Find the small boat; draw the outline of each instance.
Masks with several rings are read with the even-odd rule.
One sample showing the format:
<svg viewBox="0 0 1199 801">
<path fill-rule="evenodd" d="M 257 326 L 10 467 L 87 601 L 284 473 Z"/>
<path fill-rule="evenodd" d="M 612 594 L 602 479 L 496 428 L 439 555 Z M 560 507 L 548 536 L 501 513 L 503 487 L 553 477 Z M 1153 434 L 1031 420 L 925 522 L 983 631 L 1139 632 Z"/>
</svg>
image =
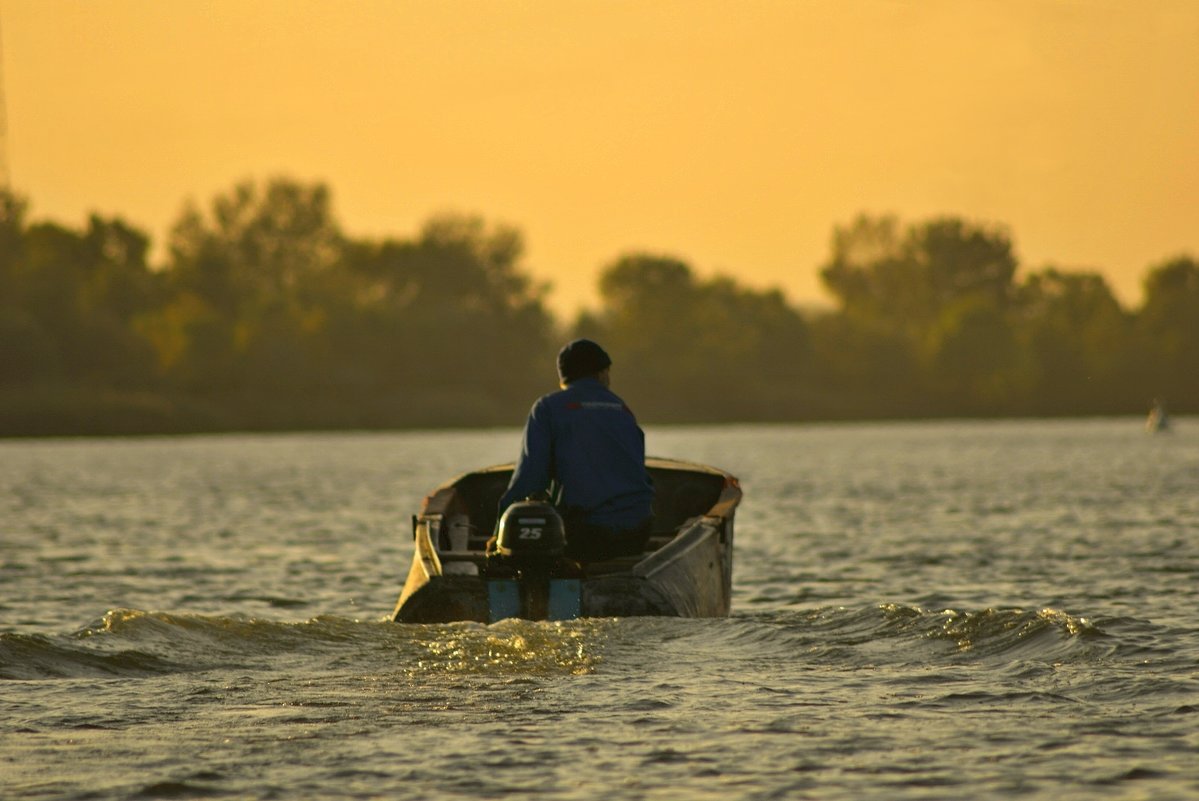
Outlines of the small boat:
<svg viewBox="0 0 1199 801">
<path fill-rule="evenodd" d="M 643 554 L 600 562 L 574 562 L 559 556 L 560 552 L 536 551 L 523 563 L 520 550 L 488 553 L 487 544 L 496 526 L 498 501 L 508 486 L 514 467 L 510 463 L 467 473 L 440 486 L 424 500 L 419 514 L 413 517 L 414 554 L 411 566 L 391 619 L 400 623 L 439 623 L 459 621 L 495 622 L 503 619 L 558 620 L 586 617 L 652 616 L 719 617 L 729 614 L 732 585 L 734 513 L 743 495 L 737 478 L 717 468 L 672 459 L 650 458 L 645 461 L 654 485 L 654 531 Z M 537 520 L 523 520 L 521 540 L 532 533 L 540 544 L 551 540 L 541 534 L 547 518 L 556 516 L 551 506 L 542 503 Z"/>
<path fill-rule="evenodd" d="M 1146 430 L 1151 433 L 1155 433 L 1168 431 L 1170 427 L 1170 418 L 1164 402 L 1160 400 L 1155 400 L 1146 420 Z"/>
</svg>

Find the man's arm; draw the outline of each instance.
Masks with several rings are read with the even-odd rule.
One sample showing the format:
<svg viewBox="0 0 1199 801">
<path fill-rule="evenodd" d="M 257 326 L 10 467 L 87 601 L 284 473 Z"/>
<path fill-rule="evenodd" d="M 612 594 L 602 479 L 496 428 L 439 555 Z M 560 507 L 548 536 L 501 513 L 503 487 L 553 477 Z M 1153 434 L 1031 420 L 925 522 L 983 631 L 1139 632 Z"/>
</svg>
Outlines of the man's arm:
<svg viewBox="0 0 1199 801">
<path fill-rule="evenodd" d="M 551 481 L 552 441 L 548 409 L 540 399 L 531 410 L 524 432 L 520 457 L 507 490 L 499 502 L 499 515 L 512 503 L 548 489 Z"/>
</svg>

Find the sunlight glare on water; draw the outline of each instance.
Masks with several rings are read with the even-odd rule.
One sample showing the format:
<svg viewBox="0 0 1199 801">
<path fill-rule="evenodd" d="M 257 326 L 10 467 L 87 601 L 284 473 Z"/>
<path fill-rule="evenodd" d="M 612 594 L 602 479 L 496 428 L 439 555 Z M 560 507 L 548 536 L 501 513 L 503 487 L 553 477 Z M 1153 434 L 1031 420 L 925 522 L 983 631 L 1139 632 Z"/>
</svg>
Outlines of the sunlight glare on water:
<svg viewBox="0 0 1199 801">
<path fill-rule="evenodd" d="M 594 653 L 602 640 L 602 627 L 610 621 L 583 621 L 568 623 L 532 623 L 506 619 L 490 626 L 466 623 L 444 627 L 416 626 L 415 642 L 428 651 L 428 658 L 418 660 L 407 669 L 414 679 L 421 674 L 474 674 L 486 676 L 539 676 L 582 675 L 594 671 Z"/>
</svg>

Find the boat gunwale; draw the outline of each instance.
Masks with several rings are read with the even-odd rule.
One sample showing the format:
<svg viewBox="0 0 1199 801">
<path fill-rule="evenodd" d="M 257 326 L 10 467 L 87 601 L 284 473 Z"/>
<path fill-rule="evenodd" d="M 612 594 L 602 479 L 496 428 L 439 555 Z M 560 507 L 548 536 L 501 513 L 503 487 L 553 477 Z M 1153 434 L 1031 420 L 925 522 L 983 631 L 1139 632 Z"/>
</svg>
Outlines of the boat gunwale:
<svg viewBox="0 0 1199 801">
<path fill-rule="evenodd" d="M 645 466 L 650 469 L 697 473 L 723 477 L 725 483 L 717 502 L 702 515 L 724 517 L 738 505 L 741 499 L 740 482 L 733 474 L 711 465 L 666 457 L 650 456 L 645 459 Z M 464 472 L 443 483 L 430 492 L 423 500 L 418 517 L 436 514 L 444 514 L 454 491 L 461 482 L 473 476 L 515 471 L 515 462 L 506 462 Z M 717 514 L 712 513 L 731 499 L 733 504 Z M 726 497 L 730 489 L 735 489 L 735 499 Z"/>
</svg>

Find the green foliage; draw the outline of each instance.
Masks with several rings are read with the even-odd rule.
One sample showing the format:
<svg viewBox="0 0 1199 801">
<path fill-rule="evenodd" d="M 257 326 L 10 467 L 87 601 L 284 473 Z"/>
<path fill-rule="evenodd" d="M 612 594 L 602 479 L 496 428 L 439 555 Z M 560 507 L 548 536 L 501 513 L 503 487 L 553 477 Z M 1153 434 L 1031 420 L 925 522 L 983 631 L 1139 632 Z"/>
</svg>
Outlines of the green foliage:
<svg viewBox="0 0 1199 801">
<path fill-rule="evenodd" d="M 598 338 L 619 357 L 613 371 L 646 419 L 668 420 L 777 419 L 803 414 L 801 399 L 807 391 L 809 352 L 807 325 L 777 290 L 757 291 L 744 288 L 725 276 L 699 281 L 688 265 L 674 258 L 630 253 L 606 268 L 599 283 L 603 305 L 597 316 L 583 320 L 576 334 Z"/>
<path fill-rule="evenodd" d="M 1199 261 L 1190 256 L 1178 256 L 1152 268 L 1144 281 L 1144 304 L 1138 319 L 1138 343 L 1140 355 L 1145 364 L 1144 375 L 1154 395 L 1171 399 L 1171 407 L 1182 411 L 1184 400 L 1192 404 L 1199 395 Z"/>
<path fill-rule="evenodd" d="M 121 220 L 91 216 L 80 229 L 29 219 L 24 199 L 0 192 L 0 435 L 520 423 L 532 400 L 554 386 L 553 356 L 562 338 L 544 303 L 548 288 L 533 281 L 523 267 L 524 241 L 519 230 L 462 214 L 433 217 L 413 238 L 354 239 L 340 230 L 326 186 L 280 179 L 237 185 L 205 207 L 186 206 L 171 232 L 166 261 L 151 267 L 148 236 Z M 800 313 L 777 289 L 751 289 L 726 276 L 701 277 L 683 259 L 635 252 L 616 259 L 601 273 L 599 307 L 581 314 L 567 335 L 597 338 L 614 355 L 614 384 L 646 421 L 790 420 L 896 416 L 1133 413 L 1162 396 L 1178 412 L 1199 410 L 1199 262 L 1185 254 L 1156 265 L 1146 276 L 1144 307 L 1126 312 L 1098 273 L 1047 268 L 1016 278 L 1018 262 L 1006 230 L 949 217 L 904 226 L 894 217 L 861 217 L 834 230 L 829 260 L 820 273 L 838 305 L 829 311 Z"/>
<path fill-rule="evenodd" d="M 1104 412 L 1113 412 L 1137 407 L 1143 401 L 1139 393 L 1127 391 L 1136 384 L 1129 380 L 1132 356 L 1130 320 L 1099 273 L 1066 273 L 1053 267 L 1028 276 L 1019 288 L 1017 304 L 1017 330 L 1025 361 L 1025 405 L 1033 412 L 1060 412 L 1064 409 L 1082 409 Z"/>
<path fill-rule="evenodd" d="M 356 241 L 345 236 L 334 217 L 328 188 L 279 179 L 262 184 L 244 183 L 213 199 L 206 211 L 188 205 L 171 231 L 168 261 L 156 271 L 147 267 L 148 238 L 120 221 L 91 218 L 82 232 L 52 223 L 25 224 L 25 204 L 12 196 L 0 196 L 0 368 L 0 432 L 46 432 L 54 418 L 63 420 L 63 431 L 98 430 L 140 430 L 126 418 L 185 428 L 280 428 L 492 423 L 517 421 L 553 375 L 554 324 L 544 305 L 545 287 L 534 284 L 522 270 L 523 242 L 518 230 L 449 214 L 432 219 L 414 240 Z"/>
<path fill-rule="evenodd" d="M 831 259 L 820 273 L 825 285 L 841 303 L 842 312 L 864 324 L 873 325 L 910 338 L 914 347 L 938 322 L 938 316 L 955 303 L 981 301 L 1002 309 L 1010 298 L 1016 263 L 1009 237 L 1001 230 L 976 226 L 954 218 L 938 219 L 909 228 L 901 234 L 896 218 L 859 217 L 849 226 L 835 228 Z"/>
<path fill-rule="evenodd" d="M 494 422 L 484 405 L 523 412 L 552 376 L 553 322 L 543 303 L 545 288 L 536 285 L 519 269 L 525 246 L 518 231 L 503 226 L 489 227 L 477 217 L 443 216 L 432 219 L 414 241 L 394 241 L 357 247 L 347 260 L 357 293 L 346 300 L 355 311 L 352 318 L 342 318 L 334 337 L 353 358 L 342 364 L 359 377 L 349 379 L 385 393 L 421 394 L 442 398 L 447 407 L 461 408 L 465 399 Z"/>
<path fill-rule="evenodd" d="M 91 217 L 85 230 L 77 232 L 49 222 L 25 226 L 18 210 L 23 205 L 9 197 L 0 206 L 14 211 L 0 228 L 6 295 L 0 306 L 0 326 L 6 335 L 0 372 L 0 384 L 66 379 L 130 389 L 145 386 L 153 377 L 153 360 L 149 345 L 129 328 L 132 317 L 153 304 L 154 280 L 145 262 L 149 239 L 121 221 Z"/>
<path fill-rule="evenodd" d="M 998 413 L 1015 390 L 1017 357 L 1009 313 L 1016 262 L 1010 240 L 1003 230 L 973 225 L 955 218 L 936 219 L 901 231 L 897 219 L 860 216 L 851 225 L 835 228 L 830 262 L 820 272 L 825 285 L 840 302 L 841 336 L 824 342 L 824 348 L 840 347 L 820 354 L 835 387 L 848 362 L 852 385 L 860 393 L 873 383 L 876 414 L 886 414 L 887 408 L 907 414 Z"/>
<path fill-rule="evenodd" d="M 1006 403 L 1013 394 L 1017 352 L 1014 332 L 1004 308 L 988 299 L 984 293 L 966 295 L 946 304 L 927 334 L 928 370 L 935 402 L 942 409 L 956 404 L 964 414 L 995 414 L 1004 412 Z"/>
</svg>

